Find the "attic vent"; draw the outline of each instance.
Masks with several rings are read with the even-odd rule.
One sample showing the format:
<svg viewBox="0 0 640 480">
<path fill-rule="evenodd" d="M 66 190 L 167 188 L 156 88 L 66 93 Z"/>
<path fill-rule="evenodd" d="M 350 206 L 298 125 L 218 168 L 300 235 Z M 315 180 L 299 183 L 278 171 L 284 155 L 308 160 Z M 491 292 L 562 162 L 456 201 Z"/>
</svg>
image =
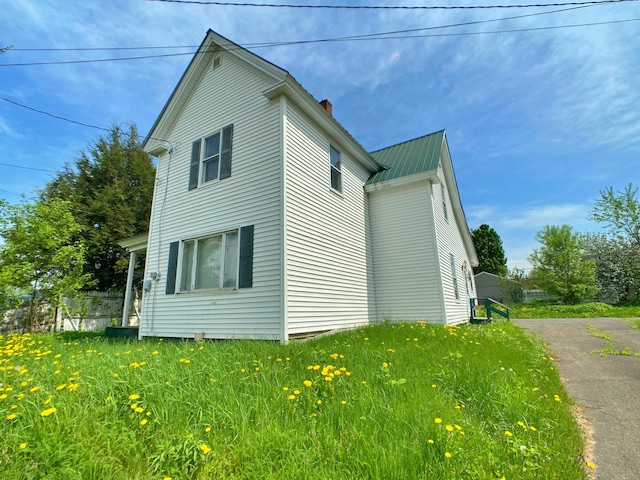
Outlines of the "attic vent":
<svg viewBox="0 0 640 480">
<path fill-rule="evenodd" d="M 212 63 L 212 70 L 217 68 L 221 65 L 222 59 L 222 55 L 217 54 L 219 55 L 214 56 Z"/>
</svg>

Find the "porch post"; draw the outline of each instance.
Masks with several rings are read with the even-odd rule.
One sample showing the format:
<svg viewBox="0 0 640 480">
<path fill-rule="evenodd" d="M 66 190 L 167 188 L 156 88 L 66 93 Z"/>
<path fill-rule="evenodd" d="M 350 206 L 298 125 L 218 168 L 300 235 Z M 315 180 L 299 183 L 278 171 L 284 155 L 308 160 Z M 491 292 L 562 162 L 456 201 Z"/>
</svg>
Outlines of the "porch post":
<svg viewBox="0 0 640 480">
<path fill-rule="evenodd" d="M 128 271 L 123 309 L 122 326 L 125 327 L 129 326 L 130 308 L 133 282 L 136 259 L 136 252 L 131 250 L 130 255 L 130 259 Z"/>
</svg>

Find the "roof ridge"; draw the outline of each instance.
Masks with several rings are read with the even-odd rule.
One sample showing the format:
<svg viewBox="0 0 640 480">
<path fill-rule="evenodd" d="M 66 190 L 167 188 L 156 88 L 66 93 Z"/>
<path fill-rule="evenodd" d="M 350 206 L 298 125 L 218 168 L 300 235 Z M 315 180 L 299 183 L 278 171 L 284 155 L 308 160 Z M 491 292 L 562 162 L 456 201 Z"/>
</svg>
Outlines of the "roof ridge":
<svg viewBox="0 0 640 480">
<path fill-rule="evenodd" d="M 445 129 L 442 129 L 437 131 L 407 140 L 385 147 L 372 151 L 368 153 L 373 154 L 381 151 L 384 150 L 392 148 L 418 140 L 446 131 Z"/>
</svg>

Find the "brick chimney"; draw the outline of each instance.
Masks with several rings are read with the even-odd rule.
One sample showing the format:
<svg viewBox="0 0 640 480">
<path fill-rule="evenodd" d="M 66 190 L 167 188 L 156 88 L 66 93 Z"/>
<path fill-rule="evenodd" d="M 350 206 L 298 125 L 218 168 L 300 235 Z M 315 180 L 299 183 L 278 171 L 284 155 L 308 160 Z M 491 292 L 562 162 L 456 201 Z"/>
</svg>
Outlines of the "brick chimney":
<svg viewBox="0 0 640 480">
<path fill-rule="evenodd" d="M 332 104 L 326 99 L 323 100 L 318 103 L 326 110 L 328 114 L 332 116 Z"/>
</svg>

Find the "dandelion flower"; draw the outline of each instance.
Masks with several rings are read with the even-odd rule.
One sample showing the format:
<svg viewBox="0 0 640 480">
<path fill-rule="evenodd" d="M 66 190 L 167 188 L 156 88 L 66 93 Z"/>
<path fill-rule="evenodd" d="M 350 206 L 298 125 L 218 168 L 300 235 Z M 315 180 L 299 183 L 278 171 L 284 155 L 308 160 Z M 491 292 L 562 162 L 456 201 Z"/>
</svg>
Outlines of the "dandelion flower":
<svg viewBox="0 0 640 480">
<path fill-rule="evenodd" d="M 22 442 L 19 446 L 20 449 L 25 449 L 27 447 L 27 443 L 25 441 L 23 444 Z"/>
<path fill-rule="evenodd" d="M 147 424 L 148 423 L 148 419 L 147 418 L 143 418 L 139 423 L 143 426 Z"/>
<path fill-rule="evenodd" d="M 209 426 L 208 425 L 205 429 L 205 432 L 208 433 L 211 431 L 211 427 Z"/>
<path fill-rule="evenodd" d="M 342 400 L 341 403 L 342 405 L 346 405 L 348 403 L 344 400 Z"/>
<path fill-rule="evenodd" d="M 447 431 L 452 432 L 454 430 L 453 426 L 449 425 L 446 425 L 445 428 Z"/>
<path fill-rule="evenodd" d="M 532 426 L 529 426 L 529 429 L 534 432 L 538 430 L 534 427 Z"/>
<path fill-rule="evenodd" d="M 313 382 L 309 380 L 306 380 L 302 383 L 307 387 L 311 387 L 313 384 Z"/>
<path fill-rule="evenodd" d="M 135 410 L 136 413 L 140 413 L 144 412 L 144 409 L 141 407 L 137 407 Z"/>
<path fill-rule="evenodd" d="M 42 411 L 40 414 L 43 417 L 47 417 L 56 412 L 58 410 L 54 407 L 52 407 Z"/>
<path fill-rule="evenodd" d="M 382 364 L 383 368 L 388 368 L 388 364 L 387 362 L 383 362 Z"/>
<path fill-rule="evenodd" d="M 587 462 L 586 463 L 586 464 L 589 468 L 594 469 L 596 468 L 596 466 L 593 462 L 589 461 Z"/>
<path fill-rule="evenodd" d="M 449 459 L 450 458 L 452 457 L 452 454 L 449 452 L 445 452 L 444 456 Z"/>
<path fill-rule="evenodd" d="M 12 420 L 16 418 L 16 414 L 10 414 L 6 416 L 7 421 L 8 420 Z"/>
<path fill-rule="evenodd" d="M 296 396 L 292 394 L 287 397 L 289 401 L 290 400 L 295 400 Z"/>
<path fill-rule="evenodd" d="M 434 440 L 430 439 L 429 439 L 426 441 L 430 444 L 434 444 Z"/>
<path fill-rule="evenodd" d="M 318 399 L 316 403 L 318 404 L 316 405 L 321 405 L 322 404 L 322 400 Z"/>
<path fill-rule="evenodd" d="M 36 391 L 40 390 L 41 387 L 39 386 L 35 386 L 31 388 L 30 391 L 32 393 L 36 392 Z"/>
<path fill-rule="evenodd" d="M 130 394 L 128 398 L 133 401 L 140 399 L 140 395 L 138 394 Z"/>
<path fill-rule="evenodd" d="M 205 455 L 209 453 L 211 450 L 211 449 L 208 445 L 204 444 L 201 444 L 199 448 Z"/>
<path fill-rule="evenodd" d="M 509 437 L 512 437 L 513 436 L 512 432 L 508 431 L 505 431 L 505 435 Z"/>
<path fill-rule="evenodd" d="M 440 418 L 435 418 L 435 420 L 434 420 L 436 424 L 438 424 L 442 423 L 442 419 Z"/>
<path fill-rule="evenodd" d="M 283 389 L 283 391 L 288 391 L 289 389 L 289 388 L 285 386 L 281 389 Z"/>
</svg>

